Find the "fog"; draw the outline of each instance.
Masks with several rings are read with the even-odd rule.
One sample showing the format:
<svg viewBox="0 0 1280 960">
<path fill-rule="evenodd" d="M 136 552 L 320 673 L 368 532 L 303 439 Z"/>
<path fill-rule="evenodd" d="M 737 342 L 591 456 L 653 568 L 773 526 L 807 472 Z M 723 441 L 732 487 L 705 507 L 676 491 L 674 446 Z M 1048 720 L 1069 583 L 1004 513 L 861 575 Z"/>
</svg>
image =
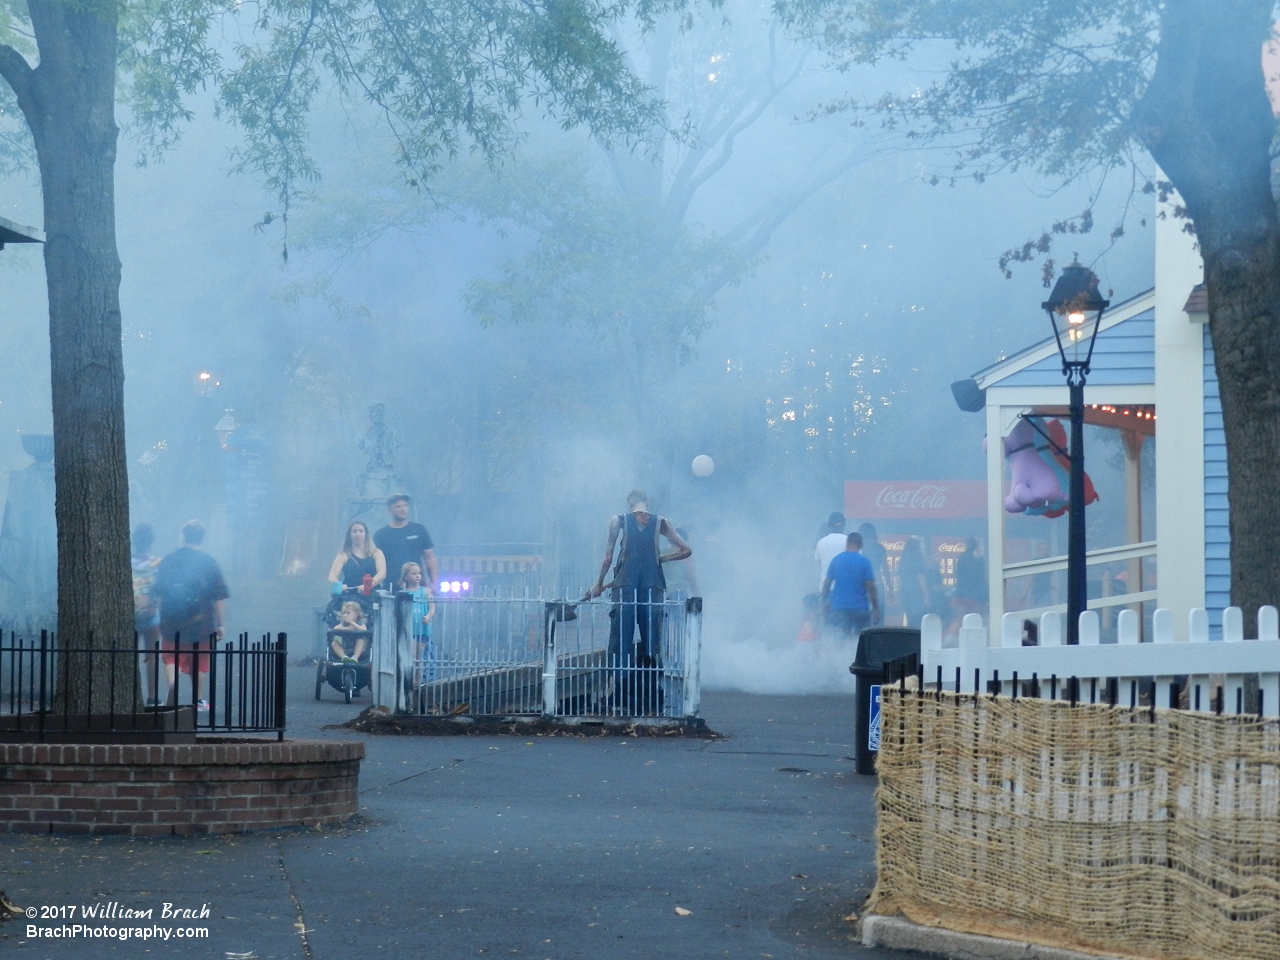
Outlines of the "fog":
<svg viewBox="0 0 1280 960">
<path fill-rule="evenodd" d="M 689 129 L 684 143 L 669 137 L 659 167 L 643 153 L 607 152 L 581 134 L 530 118 L 522 145 L 494 171 L 468 154 L 444 165 L 428 191 L 394 166 L 394 142 L 361 109 L 329 100 L 312 120 L 321 179 L 283 225 L 277 200 L 250 178 L 229 173 L 236 134 L 200 99 L 181 143 L 161 161 L 137 167 L 124 140 L 117 175 L 132 523 L 151 523 L 164 550 L 192 516 L 210 525 L 209 547 L 229 574 L 231 629 L 309 636 L 367 455 L 357 444 L 378 401 L 399 438 L 394 473 L 442 552 L 503 552 L 540 557 L 540 588 L 577 597 L 594 581 L 609 521 L 633 486 L 649 489 L 656 511 L 688 531 L 705 606 L 704 683 L 765 692 L 847 692 L 852 650 L 831 641 L 799 642 L 803 596 L 817 589 L 816 532 L 830 511 L 842 509 L 845 480 L 982 480 L 982 417 L 958 411 L 948 385 L 1048 334 L 1039 270 L 1025 266 L 1007 281 L 996 266 L 1000 254 L 1096 201 L 1098 228 L 1054 250 L 1060 264 L 1076 251 L 1119 299 L 1151 287 L 1150 199 L 1129 200 L 1129 184 L 1082 181 L 1059 189 L 1018 172 L 950 184 L 948 152 L 921 153 L 842 114 L 809 119 L 824 103 L 922 81 L 929 63 L 849 74 L 827 70 L 822 54 L 775 35 L 778 76 L 796 78 L 735 133 L 731 151 L 718 139 L 694 171 L 707 174 L 677 217 L 668 193 L 688 152 L 768 63 L 770 37 L 759 6 L 732 3 L 685 34 L 673 32 L 666 91 L 672 127 Z M 47 318 L 40 253 L 33 245 L 0 252 L 0 329 L 8 346 L 7 374 L 0 383 L 0 466 L 15 472 L 30 465 L 19 436 L 51 431 Z M 40 226 L 38 186 L 17 175 L 0 181 L 0 217 Z M 656 37 L 629 39 L 638 71 L 647 76 Z M 715 458 L 714 475 L 697 479 L 688 466 L 698 453 Z M 1127 236 L 1113 246 L 1107 235 L 1128 202 Z M 236 427 L 225 450 L 215 428 L 229 410 Z"/>
</svg>

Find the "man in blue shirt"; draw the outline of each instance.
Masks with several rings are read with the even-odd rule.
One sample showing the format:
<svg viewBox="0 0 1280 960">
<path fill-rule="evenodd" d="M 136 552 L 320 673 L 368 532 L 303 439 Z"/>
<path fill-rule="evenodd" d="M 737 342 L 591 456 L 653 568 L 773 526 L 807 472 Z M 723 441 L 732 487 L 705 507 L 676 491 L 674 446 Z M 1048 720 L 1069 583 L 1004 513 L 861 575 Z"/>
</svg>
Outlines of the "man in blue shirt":
<svg viewBox="0 0 1280 960">
<path fill-rule="evenodd" d="M 844 637 L 857 636 L 864 627 L 880 621 L 880 614 L 873 565 L 860 551 L 863 545 L 862 535 L 854 531 L 846 537 L 846 549 L 831 560 L 823 584 L 822 595 L 828 609 L 827 617 L 829 625 L 839 630 Z"/>
</svg>

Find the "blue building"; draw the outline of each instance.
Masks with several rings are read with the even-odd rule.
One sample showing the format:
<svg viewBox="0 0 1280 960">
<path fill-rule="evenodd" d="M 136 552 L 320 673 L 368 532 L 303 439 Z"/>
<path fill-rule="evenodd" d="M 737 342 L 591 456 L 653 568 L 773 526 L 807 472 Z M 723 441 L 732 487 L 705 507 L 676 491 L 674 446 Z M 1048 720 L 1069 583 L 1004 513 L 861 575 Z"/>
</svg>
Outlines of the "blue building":
<svg viewBox="0 0 1280 960">
<path fill-rule="evenodd" d="M 1089 607 L 1100 611 L 1105 639 L 1120 608 L 1134 609 L 1148 628 L 1156 607 L 1172 609 L 1180 639 L 1185 639 L 1188 610 L 1201 606 L 1210 612 L 1212 635 L 1220 635 L 1221 610 L 1230 603 L 1229 537 L 1225 443 L 1199 255 L 1173 215 L 1156 221 L 1155 287 L 1109 307 L 1101 322 L 1086 391 L 1085 466 L 1097 499 L 1087 507 Z M 1007 611 L 1033 619 L 1047 610 L 1065 611 L 1067 518 L 1059 500 L 1035 501 L 1025 480 L 1057 475 L 1066 494 L 1066 463 L 1056 444 L 1066 445 L 1068 398 L 1056 341 L 1051 336 L 972 376 L 983 397 L 987 442 L 989 621 L 996 624 Z"/>
</svg>

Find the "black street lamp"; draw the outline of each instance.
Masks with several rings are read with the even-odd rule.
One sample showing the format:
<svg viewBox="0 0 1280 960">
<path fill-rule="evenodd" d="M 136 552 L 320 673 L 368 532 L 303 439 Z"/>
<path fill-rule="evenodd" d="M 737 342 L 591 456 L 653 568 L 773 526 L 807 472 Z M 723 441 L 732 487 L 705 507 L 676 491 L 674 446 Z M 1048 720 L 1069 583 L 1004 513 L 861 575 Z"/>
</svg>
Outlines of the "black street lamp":
<svg viewBox="0 0 1280 960">
<path fill-rule="evenodd" d="M 1076 261 L 1064 268 L 1049 297 L 1042 305 L 1051 320 L 1069 391 L 1069 409 L 1071 428 L 1069 447 L 1070 474 L 1067 579 L 1067 644 L 1079 644 L 1079 617 L 1087 608 L 1087 588 L 1083 436 L 1084 388 L 1103 312 L 1110 304 L 1098 292 L 1098 279 L 1092 271 Z"/>
</svg>

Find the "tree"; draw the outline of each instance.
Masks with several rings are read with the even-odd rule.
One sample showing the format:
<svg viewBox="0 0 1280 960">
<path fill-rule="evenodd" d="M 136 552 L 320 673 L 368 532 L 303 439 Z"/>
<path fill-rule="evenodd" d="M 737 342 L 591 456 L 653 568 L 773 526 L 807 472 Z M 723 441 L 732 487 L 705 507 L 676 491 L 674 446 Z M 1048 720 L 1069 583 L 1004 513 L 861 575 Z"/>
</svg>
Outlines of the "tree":
<svg viewBox="0 0 1280 960">
<path fill-rule="evenodd" d="M 1051 177 L 1070 179 L 1086 171 L 1134 164 L 1134 149 L 1148 149 L 1181 198 L 1204 260 L 1212 339 L 1221 394 L 1228 455 L 1233 600 L 1252 619 L 1257 607 L 1280 599 L 1280 568 L 1271 560 L 1280 537 L 1280 332 L 1280 225 L 1272 182 L 1272 149 L 1276 128 L 1266 90 L 1260 54 L 1272 31 L 1273 5 L 1269 0 L 1122 0 L 1104 5 L 1078 0 L 979 2 L 956 0 L 781 0 L 782 16 L 819 34 L 841 69 L 895 59 L 911 63 L 942 52 L 951 59 L 943 77 L 926 86 L 863 103 L 848 100 L 828 105 L 829 111 L 878 115 L 887 128 L 920 144 L 954 149 L 956 175 L 984 176 L 994 170 L 1025 166 Z"/>
<path fill-rule="evenodd" d="M 747 277 L 777 230 L 804 202 L 864 160 L 865 148 L 840 134 L 808 157 L 808 168 L 792 177 L 779 176 L 776 169 L 756 178 L 756 188 L 733 222 L 716 230 L 699 224 L 694 209 L 701 193 L 732 165 L 743 138 L 772 109 L 778 109 L 803 75 L 812 47 L 786 39 L 774 24 L 751 30 L 756 8 L 746 4 L 729 6 L 704 19 L 666 17 L 640 42 L 629 44 L 637 71 L 666 102 L 670 120 L 653 130 L 651 154 L 618 151 L 606 142 L 597 157 L 580 156 L 566 178 L 563 161 L 549 162 L 534 175 L 543 188 L 519 194 L 507 191 L 483 211 L 486 216 L 533 231 L 536 239 L 527 255 L 504 264 L 501 278 L 474 282 L 467 303 L 482 323 L 543 321 L 586 330 L 612 346 L 619 391 L 630 405 L 637 477 L 660 503 L 666 500 L 674 461 L 673 424 L 679 419 L 669 389 L 676 366 L 690 355 L 709 323 L 717 294 Z"/>
<path fill-rule="evenodd" d="M 5 123 L 15 102 L 29 134 L 42 186 L 50 322 L 59 562 L 59 633 L 77 643 L 94 634 L 101 645 L 125 645 L 133 636 L 129 559 L 128 481 L 125 463 L 119 261 L 115 238 L 113 182 L 118 136 L 114 109 L 118 93 L 127 97 L 144 155 L 155 155 L 174 142 L 191 112 L 187 98 L 207 86 L 216 90 L 218 110 L 245 133 L 236 167 L 260 175 L 279 194 L 284 222 L 301 186 L 318 175 L 306 149 L 308 115 L 316 95 L 329 91 L 373 104 L 396 136 L 400 160 L 415 183 L 432 175 L 441 160 L 467 147 L 495 159 L 516 140 L 515 120 L 530 101 L 568 126 L 584 125 L 603 140 L 650 131 L 660 115 L 658 105 L 630 71 L 607 30 L 612 20 L 635 9 L 645 19 L 657 8 L 607 0 L 428 2 L 424 0 L 271 0 L 250 6 L 227 0 L 0 0 L 0 74 L 13 98 L 0 98 L 0 162 L 20 161 L 24 144 Z M 96 670 L 97 690 L 115 689 L 114 710 L 133 709 L 133 663 L 122 656 L 114 678 Z M 107 709 L 106 702 L 87 703 L 91 671 L 82 659 L 69 662 L 68 697 L 76 710 Z M 232 46 L 214 42 L 223 32 L 244 38 Z"/>
</svg>

